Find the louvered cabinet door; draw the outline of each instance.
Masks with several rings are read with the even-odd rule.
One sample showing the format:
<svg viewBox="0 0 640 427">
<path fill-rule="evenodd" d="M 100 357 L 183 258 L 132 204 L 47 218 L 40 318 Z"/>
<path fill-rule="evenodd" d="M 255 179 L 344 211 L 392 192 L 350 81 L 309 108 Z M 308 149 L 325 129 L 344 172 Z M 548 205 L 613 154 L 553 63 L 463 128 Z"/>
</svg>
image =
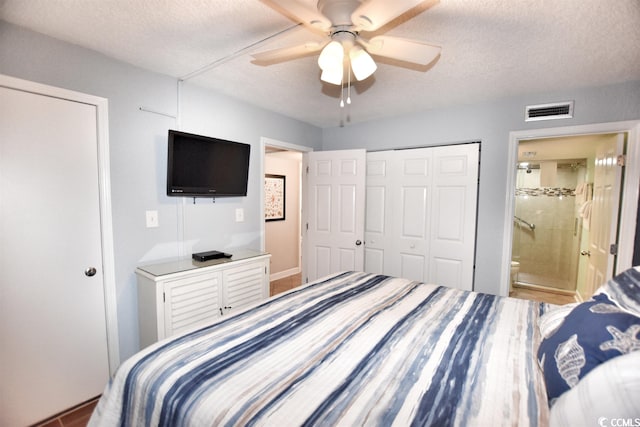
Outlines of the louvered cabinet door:
<svg viewBox="0 0 640 427">
<path fill-rule="evenodd" d="M 212 272 L 205 274 L 201 274 L 190 277 L 164 282 L 164 311 L 165 337 L 180 333 L 209 323 L 221 316 L 222 298 L 221 286 L 222 272 Z"/>
<path fill-rule="evenodd" d="M 234 312 L 268 298 L 269 290 L 269 265 L 268 260 L 255 261 L 241 266 L 227 269 L 223 271 L 224 292 L 223 293 L 224 303 L 223 310 L 225 314 Z"/>
<path fill-rule="evenodd" d="M 222 316 L 267 299 L 269 295 L 270 254 L 248 250 L 237 250 L 231 259 L 216 260 L 211 263 L 194 263 L 190 258 L 151 265 L 142 266 L 136 269 L 138 285 L 138 314 L 140 341 L 141 349 L 165 338 L 211 324 Z"/>
</svg>

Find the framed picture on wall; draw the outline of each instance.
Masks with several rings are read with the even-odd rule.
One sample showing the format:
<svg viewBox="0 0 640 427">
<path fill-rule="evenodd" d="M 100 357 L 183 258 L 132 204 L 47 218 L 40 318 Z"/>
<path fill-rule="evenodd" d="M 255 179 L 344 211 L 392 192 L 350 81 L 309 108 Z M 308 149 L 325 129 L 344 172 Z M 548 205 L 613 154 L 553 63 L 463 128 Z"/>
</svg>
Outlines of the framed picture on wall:
<svg viewBox="0 0 640 427">
<path fill-rule="evenodd" d="M 265 221 L 278 221 L 285 220 L 285 203 L 286 177 L 282 175 L 265 174 Z"/>
</svg>

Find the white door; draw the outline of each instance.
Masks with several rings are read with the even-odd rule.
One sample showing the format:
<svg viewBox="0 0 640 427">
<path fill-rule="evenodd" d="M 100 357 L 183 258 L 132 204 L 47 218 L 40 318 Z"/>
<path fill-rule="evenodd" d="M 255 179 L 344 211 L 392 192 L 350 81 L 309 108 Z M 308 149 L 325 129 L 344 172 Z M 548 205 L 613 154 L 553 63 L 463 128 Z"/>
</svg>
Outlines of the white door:
<svg viewBox="0 0 640 427">
<path fill-rule="evenodd" d="M 392 231 L 394 218 L 391 214 L 394 202 L 393 195 L 395 181 L 392 176 L 397 168 L 397 162 L 395 156 L 395 151 L 382 151 L 366 153 L 366 198 L 365 221 L 365 243 L 364 268 L 366 272 L 377 274 L 399 275 L 394 270 L 394 265 L 391 254 L 395 240 Z"/>
<path fill-rule="evenodd" d="M 436 147 L 434 153 L 434 180 L 432 205 L 431 236 L 431 252 L 429 282 L 471 291 L 473 287 L 475 249 L 479 160 L 479 144 L 460 144 L 462 145 Z"/>
<path fill-rule="evenodd" d="M 620 202 L 622 168 L 617 163 L 618 156 L 623 155 L 625 134 L 612 135 L 610 140 L 600 143 L 596 149 L 593 194 L 589 232 L 588 264 L 586 277 L 588 297 L 592 295 L 595 290 L 613 276 L 614 256 L 610 251 L 611 245 L 616 243 L 617 237 L 616 233 L 618 213 Z"/>
<path fill-rule="evenodd" d="M 109 378 L 101 247 L 98 170 L 96 106 L 7 88 L 0 88 L 0 376 L 0 426 L 14 426 L 31 424 L 100 394 Z"/>
<path fill-rule="evenodd" d="M 367 205 L 365 227 L 366 250 L 365 255 L 365 268 L 367 272 L 380 273 L 470 290 L 473 282 L 479 144 L 464 144 L 451 146 L 367 153 Z"/>
<path fill-rule="evenodd" d="M 433 168 L 433 148 L 404 150 L 367 153 L 367 203 L 365 227 L 366 250 L 365 265 L 366 271 L 379 273 L 421 281 L 428 280 L 430 251 L 429 237 L 431 220 Z"/>
<path fill-rule="evenodd" d="M 310 152 L 303 157 L 303 167 L 306 172 L 306 194 L 307 222 L 304 228 L 306 233 L 305 266 L 306 281 L 311 281 L 332 273 L 350 270 L 363 271 L 364 247 L 365 171 L 365 150 L 345 150 L 339 151 Z"/>
</svg>

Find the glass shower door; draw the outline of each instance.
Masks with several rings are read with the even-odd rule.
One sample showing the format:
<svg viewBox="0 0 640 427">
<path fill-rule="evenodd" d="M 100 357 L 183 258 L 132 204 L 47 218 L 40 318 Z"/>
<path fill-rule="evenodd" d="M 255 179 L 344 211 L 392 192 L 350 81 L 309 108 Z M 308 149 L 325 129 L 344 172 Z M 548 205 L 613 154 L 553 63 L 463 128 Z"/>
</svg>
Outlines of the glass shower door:
<svg viewBox="0 0 640 427">
<path fill-rule="evenodd" d="M 569 291 L 576 290 L 576 281 L 580 239 L 577 218 L 577 209 L 575 201 L 576 170 L 558 168 L 559 181 L 565 186 L 559 187 L 543 187 L 539 185 L 539 170 L 518 170 L 518 187 L 516 191 L 512 260 L 519 262 L 518 282 L 525 285 L 532 285 Z"/>
</svg>

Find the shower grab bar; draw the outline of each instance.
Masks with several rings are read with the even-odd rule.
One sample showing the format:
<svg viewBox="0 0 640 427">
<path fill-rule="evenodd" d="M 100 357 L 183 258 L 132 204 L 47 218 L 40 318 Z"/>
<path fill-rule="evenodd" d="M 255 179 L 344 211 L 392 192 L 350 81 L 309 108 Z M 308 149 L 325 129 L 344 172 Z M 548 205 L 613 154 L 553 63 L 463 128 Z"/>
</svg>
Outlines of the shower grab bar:
<svg viewBox="0 0 640 427">
<path fill-rule="evenodd" d="M 517 216 L 514 216 L 514 219 L 520 223 L 525 225 L 529 227 L 531 231 L 535 229 L 535 224 L 530 223 L 522 219 Z"/>
</svg>

